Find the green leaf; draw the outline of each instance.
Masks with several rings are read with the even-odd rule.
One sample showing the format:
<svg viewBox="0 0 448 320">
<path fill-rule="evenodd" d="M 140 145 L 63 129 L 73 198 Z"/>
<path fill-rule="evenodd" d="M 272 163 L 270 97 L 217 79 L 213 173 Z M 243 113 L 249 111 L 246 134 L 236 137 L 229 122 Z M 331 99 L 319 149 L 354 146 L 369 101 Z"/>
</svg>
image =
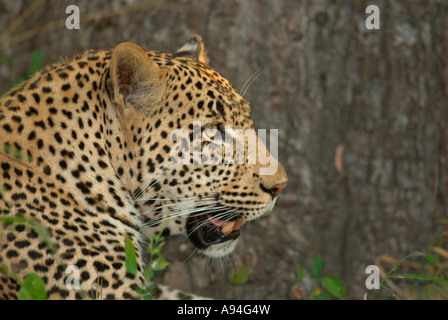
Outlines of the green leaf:
<svg viewBox="0 0 448 320">
<path fill-rule="evenodd" d="M 303 279 L 304 275 L 304 268 L 300 267 L 297 268 L 296 278 L 296 282 L 300 282 Z"/>
<path fill-rule="evenodd" d="M 249 269 L 246 265 L 242 264 L 238 264 L 234 269 L 233 267 L 230 277 L 230 284 L 233 286 L 237 285 L 241 285 L 247 282 L 249 275 Z"/>
<path fill-rule="evenodd" d="M 127 234 L 125 237 L 125 264 L 127 272 L 135 276 L 137 275 L 137 262 L 135 248 L 129 236 Z"/>
<path fill-rule="evenodd" d="M 392 275 L 404 261 L 414 257 L 423 257 L 434 266 L 442 273 L 444 277 L 448 278 L 448 273 L 435 261 L 433 257 L 429 255 L 422 252 L 417 251 L 410 254 L 401 259 L 398 263 L 396 263 L 383 279 L 380 284 L 380 288 L 387 288 L 383 284 L 386 280 L 390 278 L 394 278 L 394 275 Z M 369 300 L 371 300 L 375 298 L 377 294 L 380 289 L 375 289 L 373 293 L 370 295 Z M 437 280 L 431 279 L 432 280 L 436 281 Z M 445 281 L 445 280 L 440 279 L 440 280 Z M 426 277 L 424 276 L 419 276 L 422 277 Z M 437 283 L 441 283 L 440 281 Z"/>
<path fill-rule="evenodd" d="M 145 273 L 145 279 L 149 281 L 150 280 L 152 279 L 154 275 L 154 271 L 147 267 L 147 269 L 146 267 L 144 271 Z"/>
<path fill-rule="evenodd" d="M 11 151 L 11 145 L 10 147 L 9 143 L 5 143 L 4 145 L 3 143 L 3 149 L 5 153 L 9 154 Z"/>
<path fill-rule="evenodd" d="M 312 293 L 309 297 L 310 300 L 329 300 L 329 298 L 326 292 L 322 290 L 319 286 L 315 286 Z"/>
<path fill-rule="evenodd" d="M 323 268 L 323 261 L 319 254 L 318 256 L 316 256 L 312 263 L 312 266 L 311 273 L 316 276 L 320 276 L 321 272 Z"/>
<path fill-rule="evenodd" d="M 29 75 L 31 76 L 38 71 L 43 67 L 43 56 L 42 52 L 38 50 L 34 50 L 32 53 L 31 58 L 29 70 Z"/>
<path fill-rule="evenodd" d="M 319 295 L 314 298 L 317 300 L 329 300 L 329 298 L 325 291 L 322 291 Z"/>
<path fill-rule="evenodd" d="M 152 262 L 151 267 L 152 270 L 155 271 L 161 271 L 165 269 L 165 268 L 170 264 L 166 261 L 161 257 Z"/>
<path fill-rule="evenodd" d="M 437 277 L 420 275 L 416 274 L 393 274 L 395 275 L 390 275 L 389 278 L 409 279 L 424 280 L 429 281 L 433 281 L 443 283 L 448 283 L 448 281 Z"/>
<path fill-rule="evenodd" d="M 18 298 L 20 300 L 46 300 L 47 295 L 44 282 L 36 273 L 31 273 L 25 278 L 19 291 Z"/>
<path fill-rule="evenodd" d="M 345 299 L 345 291 L 343 286 L 341 280 L 333 276 L 326 276 L 321 279 L 321 283 L 324 289 L 331 295 L 341 300 Z"/>
</svg>

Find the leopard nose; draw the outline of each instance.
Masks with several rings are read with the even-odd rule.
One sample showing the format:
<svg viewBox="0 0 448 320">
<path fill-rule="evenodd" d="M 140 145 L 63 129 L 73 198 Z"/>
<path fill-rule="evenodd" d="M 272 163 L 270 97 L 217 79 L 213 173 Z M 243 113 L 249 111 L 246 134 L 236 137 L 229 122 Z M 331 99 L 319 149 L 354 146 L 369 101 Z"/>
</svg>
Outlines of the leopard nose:
<svg viewBox="0 0 448 320">
<path fill-rule="evenodd" d="M 288 182 L 284 182 L 275 185 L 269 188 L 267 188 L 262 185 L 260 185 L 261 189 L 266 192 L 268 193 L 274 198 L 279 195 L 282 190 L 286 187 L 287 183 Z"/>
</svg>

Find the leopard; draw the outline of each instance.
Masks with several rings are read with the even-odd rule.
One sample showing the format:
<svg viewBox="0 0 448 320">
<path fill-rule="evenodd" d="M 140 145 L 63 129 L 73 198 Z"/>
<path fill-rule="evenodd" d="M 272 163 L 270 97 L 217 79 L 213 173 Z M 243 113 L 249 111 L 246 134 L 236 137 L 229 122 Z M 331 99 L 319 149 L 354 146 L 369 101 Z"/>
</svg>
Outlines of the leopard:
<svg viewBox="0 0 448 320">
<path fill-rule="evenodd" d="M 211 259 L 226 257 L 234 252 L 246 222 L 255 222 L 269 215 L 288 180 L 285 169 L 273 156 L 270 163 L 254 160 L 212 162 L 187 156 L 211 146 L 215 147 L 209 155 L 225 152 L 236 156 L 238 148 L 222 151 L 224 147 L 212 139 L 236 129 L 255 131 L 249 103 L 229 81 L 212 68 L 203 40 L 199 35 L 193 34 L 173 53 L 144 49 L 133 42 L 122 42 L 112 49 L 93 49 L 47 66 L 0 97 L 0 299 L 18 299 L 21 286 L 28 275 L 37 274 L 45 285 L 46 299 L 141 299 L 141 288 L 147 287 L 145 250 L 149 237 L 161 231 L 165 240 L 173 236 L 183 236 L 195 252 Z M 152 299 L 181 299 L 195 296 L 158 284 L 153 284 Z M 127 265 L 128 248 L 134 248 L 136 269 L 133 273 Z M 75 273 L 66 271 L 69 266 L 76 268 L 80 289 L 73 288 Z M 271 155 L 259 137 L 256 149 Z M 277 169 L 269 174 L 261 174 L 273 161 Z M 198 126 L 203 138 L 205 131 L 210 139 L 195 140 Z M 248 142 L 240 150 L 244 153 L 249 151 Z M 172 132 L 186 133 L 182 138 Z"/>
</svg>

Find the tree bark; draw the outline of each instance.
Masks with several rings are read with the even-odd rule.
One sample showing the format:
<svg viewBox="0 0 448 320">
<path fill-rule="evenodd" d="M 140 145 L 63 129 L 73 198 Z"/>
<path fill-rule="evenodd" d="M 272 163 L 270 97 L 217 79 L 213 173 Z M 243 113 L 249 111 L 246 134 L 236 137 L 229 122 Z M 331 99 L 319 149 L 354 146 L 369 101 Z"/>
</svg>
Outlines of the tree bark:
<svg viewBox="0 0 448 320">
<path fill-rule="evenodd" d="M 341 278 L 349 299 L 361 299 L 365 292 L 365 270 L 381 253 L 401 258 L 414 251 L 426 251 L 438 241 L 447 224 L 439 224 L 447 216 L 447 93 L 446 68 L 447 36 L 447 2 L 442 0 L 394 1 L 333 1 L 329 0 L 299 1 L 236 0 L 226 1 L 147 1 L 140 7 L 136 1 L 75 1 L 81 12 L 81 30 L 67 30 L 64 26 L 47 31 L 12 45 L 8 44 L 24 31 L 44 26 L 52 21 L 66 19 L 65 9 L 71 1 L 50 0 L 36 9 L 12 34 L 1 41 L 2 53 L 14 57 L 14 67 L 1 63 L 0 90 L 4 93 L 14 78 L 27 72 L 31 50 L 41 50 L 47 63 L 93 48 L 113 47 L 123 41 L 135 42 L 145 48 L 175 51 L 191 33 L 198 33 L 204 38 L 212 66 L 240 89 L 251 83 L 244 95 L 251 104 L 256 128 L 279 130 L 279 158 L 288 172 L 289 182 L 271 216 L 256 224 L 245 226 L 237 254 L 226 262 L 205 262 L 196 256 L 185 262 L 192 250 L 179 239 L 168 243 L 167 258 L 173 265 L 160 278 L 185 290 L 220 298 L 231 298 L 227 279 L 235 261 L 245 263 L 251 271 L 248 283 L 237 288 L 237 297 L 251 299 L 293 299 L 296 268 L 309 266 L 314 256 L 321 255 L 324 262 L 324 272 Z M 20 14 L 32 5 L 33 1 L 5 1 L 0 1 L 0 30 L 6 30 Z M 380 30 L 368 30 L 365 25 L 367 5 L 376 4 L 380 10 Z"/>
</svg>

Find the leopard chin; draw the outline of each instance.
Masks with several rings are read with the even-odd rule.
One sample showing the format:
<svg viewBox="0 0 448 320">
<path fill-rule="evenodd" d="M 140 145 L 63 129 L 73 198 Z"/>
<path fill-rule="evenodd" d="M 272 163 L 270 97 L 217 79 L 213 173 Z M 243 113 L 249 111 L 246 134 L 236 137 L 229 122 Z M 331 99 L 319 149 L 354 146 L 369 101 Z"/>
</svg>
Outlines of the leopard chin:
<svg viewBox="0 0 448 320">
<path fill-rule="evenodd" d="M 237 237 L 236 239 L 227 241 L 225 242 L 212 245 L 202 250 L 201 251 L 202 254 L 210 258 L 216 259 L 217 258 L 221 258 L 229 255 L 233 253 L 238 243 L 239 239 Z"/>
</svg>

